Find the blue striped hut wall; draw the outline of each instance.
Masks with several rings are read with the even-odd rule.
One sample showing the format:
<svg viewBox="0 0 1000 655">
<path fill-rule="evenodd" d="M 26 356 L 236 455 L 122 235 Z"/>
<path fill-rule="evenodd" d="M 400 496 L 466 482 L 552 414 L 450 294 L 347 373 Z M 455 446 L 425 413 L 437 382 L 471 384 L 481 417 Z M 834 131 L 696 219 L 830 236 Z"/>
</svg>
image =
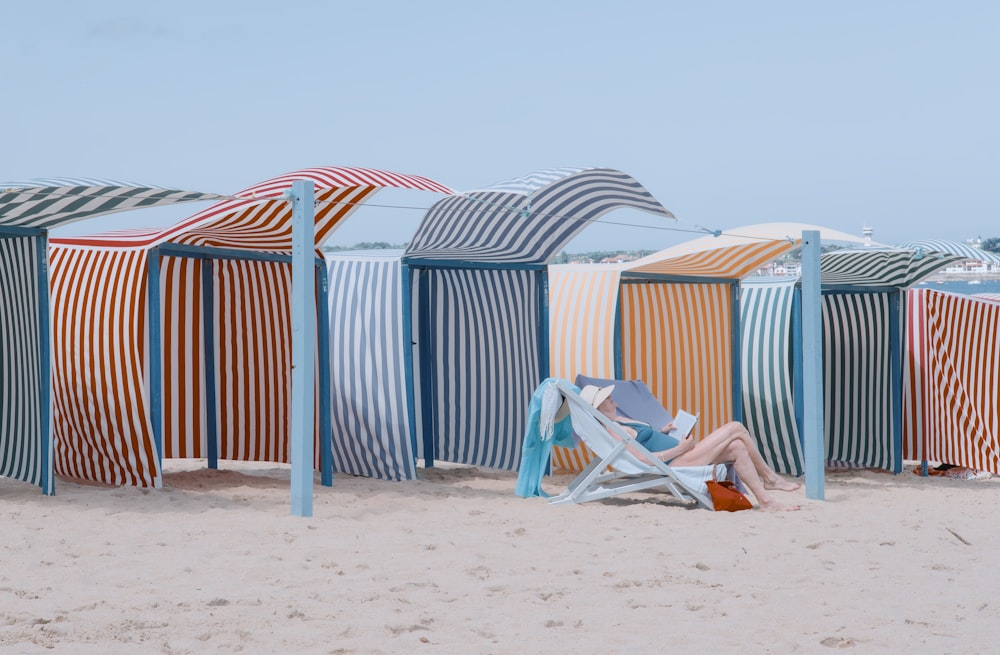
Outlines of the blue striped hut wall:
<svg viewBox="0 0 1000 655">
<path fill-rule="evenodd" d="M 416 475 L 415 455 L 411 442 L 404 356 L 400 251 L 326 253 L 330 289 L 329 302 L 331 357 L 331 402 L 333 470 L 354 475 L 392 480 L 414 479 Z"/>
</svg>

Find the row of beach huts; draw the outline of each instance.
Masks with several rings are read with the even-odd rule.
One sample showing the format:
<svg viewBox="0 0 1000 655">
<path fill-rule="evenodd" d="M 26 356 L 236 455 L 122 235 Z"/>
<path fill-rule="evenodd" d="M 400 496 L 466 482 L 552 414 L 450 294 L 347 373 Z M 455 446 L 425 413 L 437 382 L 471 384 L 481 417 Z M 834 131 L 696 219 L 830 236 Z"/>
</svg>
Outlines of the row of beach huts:
<svg viewBox="0 0 1000 655">
<path fill-rule="evenodd" d="M 673 215 L 632 176 L 610 168 L 551 169 L 461 193 L 426 177 L 363 168 L 325 167 L 299 170 L 226 195 L 111 181 L 50 179 L 0 186 L 0 474 L 55 492 L 54 475 L 114 485 L 160 487 L 165 458 L 204 458 L 212 468 L 225 460 L 288 462 L 291 395 L 291 207 L 286 193 L 295 181 L 309 180 L 315 187 L 316 381 L 314 466 L 329 484 L 335 472 L 393 480 L 414 479 L 420 466 L 442 461 L 516 471 L 532 392 L 547 377 L 642 379 L 666 408 L 698 411 L 701 435 L 736 416 L 746 424 L 776 471 L 802 474 L 802 389 L 819 381 L 802 379 L 801 288 L 795 279 L 761 280 L 756 271 L 800 246 L 802 231 L 818 230 L 827 246 L 821 255 L 825 448 L 827 461 L 900 472 L 905 460 L 945 462 L 1000 474 L 998 429 L 1000 300 L 912 288 L 940 269 L 971 258 L 995 262 L 992 256 L 958 243 L 927 241 L 886 248 L 819 226 L 800 224 L 749 225 L 693 239 L 636 261 L 604 265 L 548 265 L 576 235 L 607 213 L 631 208 L 672 223 Z M 415 189 L 438 195 L 404 250 L 324 253 L 320 248 L 339 226 L 383 188 Z M 194 201 L 213 204 L 170 227 L 71 237 L 50 237 L 49 230 L 105 214 Z M 580 471 L 590 455 L 581 447 L 553 451 L 553 467 Z"/>
</svg>

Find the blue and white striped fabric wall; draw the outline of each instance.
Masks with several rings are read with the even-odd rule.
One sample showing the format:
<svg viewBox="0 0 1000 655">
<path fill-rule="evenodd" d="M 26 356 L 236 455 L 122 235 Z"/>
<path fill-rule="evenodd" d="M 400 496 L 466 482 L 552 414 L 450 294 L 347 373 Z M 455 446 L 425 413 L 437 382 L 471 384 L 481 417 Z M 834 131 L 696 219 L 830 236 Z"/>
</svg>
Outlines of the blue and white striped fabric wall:
<svg viewBox="0 0 1000 655">
<path fill-rule="evenodd" d="M 416 475 L 415 460 L 409 429 L 403 344 L 403 331 L 401 289 L 401 251 L 331 253 L 325 256 L 329 274 L 333 463 L 334 470 L 355 475 L 393 480 L 415 479 Z"/>
<path fill-rule="evenodd" d="M 827 458 L 832 461 L 893 470 L 892 372 L 890 366 L 890 331 L 889 308 L 893 293 L 849 293 L 824 295 L 822 304 L 824 351 L 824 394 Z"/>
<path fill-rule="evenodd" d="M 43 481 L 42 385 L 49 386 L 51 381 L 41 379 L 41 356 L 39 338 L 38 256 L 36 242 L 39 237 L 2 237 L 0 241 L 0 475 L 39 485 Z"/>
<path fill-rule="evenodd" d="M 795 417 L 792 345 L 792 308 L 795 285 L 793 281 L 778 283 L 747 283 L 743 285 L 741 297 L 741 357 L 744 422 L 751 434 L 755 437 L 766 460 L 777 472 L 799 476 L 802 472 L 802 449 Z"/>
<path fill-rule="evenodd" d="M 430 334 L 419 332 L 420 348 L 428 355 L 431 363 L 421 362 L 432 381 L 426 406 L 430 406 L 435 453 L 437 460 L 508 470 L 518 469 L 529 398 L 541 380 L 539 327 L 538 271 L 499 269 L 419 269 L 418 275 L 427 277 L 426 298 L 414 293 L 414 304 L 426 321 Z M 423 441 L 423 426 L 418 419 L 419 440 Z M 423 285 L 414 280 L 415 291 Z"/>
</svg>

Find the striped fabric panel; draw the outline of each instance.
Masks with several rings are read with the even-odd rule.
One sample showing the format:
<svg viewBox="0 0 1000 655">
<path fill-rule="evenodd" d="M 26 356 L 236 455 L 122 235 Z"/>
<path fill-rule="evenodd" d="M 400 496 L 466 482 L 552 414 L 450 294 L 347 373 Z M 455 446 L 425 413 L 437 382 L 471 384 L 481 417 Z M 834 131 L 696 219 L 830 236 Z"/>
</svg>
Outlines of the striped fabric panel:
<svg viewBox="0 0 1000 655">
<path fill-rule="evenodd" d="M 403 345 L 400 252 L 378 254 L 350 253 L 326 255 L 331 293 L 329 303 L 332 385 L 333 462 L 334 470 L 356 475 L 393 480 L 416 479 L 416 467 L 410 439 Z"/>
<path fill-rule="evenodd" d="M 921 240 L 904 244 L 900 247 L 912 250 L 928 253 L 939 253 L 955 255 L 960 259 L 966 259 L 977 260 L 989 263 L 1000 263 L 1000 257 L 996 254 L 964 243 L 944 240 Z"/>
<path fill-rule="evenodd" d="M 725 279 L 741 279 L 753 274 L 761 267 L 775 260 L 799 245 L 788 241 L 754 241 L 726 247 L 716 248 L 708 248 L 703 251 L 668 257 L 659 257 L 655 254 L 643 259 L 643 263 L 628 269 L 629 273 L 653 273 L 667 275 L 705 277 L 713 277 Z"/>
<path fill-rule="evenodd" d="M 929 381 L 926 312 L 926 289 L 908 289 L 906 299 L 904 348 L 903 412 L 904 416 L 903 433 L 903 458 L 911 460 L 922 460 L 924 453 L 923 437 L 927 420 L 927 385 Z"/>
<path fill-rule="evenodd" d="M 762 454 L 770 466 L 780 473 L 798 475 L 803 473 L 803 454 L 795 415 L 792 348 L 791 338 L 792 309 L 795 281 L 774 284 L 744 284 L 741 295 L 741 322 L 743 330 L 741 341 L 741 357 L 744 423 L 755 438 Z"/>
<path fill-rule="evenodd" d="M 603 265 L 567 265 L 549 267 L 550 375 L 573 382 L 579 373 L 590 377 L 615 378 L 615 320 L 618 303 L 620 268 Z"/>
<path fill-rule="evenodd" d="M 694 433 L 701 438 L 732 419 L 732 393 L 730 288 L 727 284 L 655 283 L 629 283 L 621 285 L 622 349 L 622 378 L 643 380 L 657 399 L 673 414 L 681 409 L 701 415 Z"/>
<path fill-rule="evenodd" d="M 291 394 L 291 344 L 290 307 L 291 265 L 272 262 L 224 260 L 216 262 L 217 350 L 219 435 L 219 456 L 225 460 L 288 462 Z"/>
<path fill-rule="evenodd" d="M 161 257 L 161 327 L 163 382 L 162 393 L 164 458 L 207 458 L 206 432 L 205 379 L 206 374 L 204 353 L 205 339 L 203 324 L 202 261 L 190 258 Z M 218 345 L 218 335 L 212 335 Z"/>
<path fill-rule="evenodd" d="M 116 181 L 87 179 L 53 178 L 20 183 L 0 184 L 0 223 L 8 225 L 38 228 L 55 228 L 80 220 L 138 208 L 160 206 L 185 202 L 216 200 L 224 197 L 220 195 Z"/>
<path fill-rule="evenodd" d="M 833 251 L 822 253 L 820 260 L 822 283 L 824 288 L 838 286 L 907 287 L 917 283 L 939 270 L 962 258 L 954 255 L 942 254 L 927 256 L 907 250 L 859 249 Z"/>
<path fill-rule="evenodd" d="M 0 475 L 41 486 L 45 472 L 43 468 L 42 385 L 50 383 L 41 379 L 41 347 L 39 340 L 39 311 L 37 237 L 2 237 L 0 241 Z"/>
<path fill-rule="evenodd" d="M 419 274 L 429 275 L 430 289 L 428 298 L 414 297 L 414 304 L 431 317 L 432 361 L 419 364 L 430 367 L 434 382 L 429 403 L 433 405 L 437 460 L 509 470 L 517 470 L 530 397 L 541 380 L 539 365 L 537 272 L 512 270 L 424 269 Z"/>
<path fill-rule="evenodd" d="M 892 433 L 893 429 L 891 387 L 889 317 L 890 293 L 852 293 L 825 295 L 822 301 L 824 349 L 824 400 L 827 452 L 828 460 L 893 470 Z"/>
<path fill-rule="evenodd" d="M 146 250 L 81 250 L 52 246 L 51 253 L 50 281 L 52 292 L 53 356 L 53 423 L 56 473 L 70 477 L 116 485 L 154 487 L 161 478 L 147 408 L 147 391 L 144 381 L 146 366 Z"/>
<path fill-rule="evenodd" d="M 973 297 L 977 299 L 995 303 L 1000 303 L 1000 293 L 982 293 L 980 294 L 974 294 Z"/>
<path fill-rule="evenodd" d="M 406 257 L 442 260 L 472 260 L 484 262 L 544 263 L 590 223 L 614 209 L 633 208 L 667 218 L 674 218 L 644 187 L 627 174 L 611 169 L 585 169 L 551 182 L 528 195 L 507 190 L 512 186 L 502 183 L 493 190 L 470 192 L 461 196 L 446 198 L 433 205 L 422 220 L 406 252 Z M 512 188 L 522 188 L 516 182 Z"/>
<path fill-rule="evenodd" d="M 927 369 L 926 392 L 921 400 L 927 405 L 925 429 L 928 459 L 1000 474 L 1000 426 L 998 422 L 997 399 L 1000 395 L 1000 306 L 968 297 L 926 290 L 925 294 L 927 325 Z"/>
<path fill-rule="evenodd" d="M 455 193 L 446 186 L 424 177 L 363 168 L 322 167 L 299 170 L 264 181 L 237 193 L 234 198 L 225 199 L 178 223 L 153 234 L 131 234 L 122 232 L 66 239 L 67 243 L 97 247 L 147 247 L 166 241 L 196 245 L 218 245 L 223 247 L 271 250 L 288 250 L 291 246 L 291 203 L 282 196 L 297 180 L 312 180 L 315 186 L 315 200 L 316 246 L 320 246 L 341 223 L 357 209 L 358 204 L 370 198 L 379 188 L 394 187 L 449 194 Z"/>
<path fill-rule="evenodd" d="M 615 378 L 615 319 L 618 302 L 620 267 L 605 265 L 562 265 L 549 267 L 550 375 L 573 382 L 578 374 L 609 379 Z M 582 471 L 593 456 L 583 443 L 574 448 L 554 447 L 551 454 L 553 469 L 567 471 Z"/>
<path fill-rule="evenodd" d="M 588 170 L 587 168 L 575 168 L 568 167 L 564 168 L 548 169 L 534 172 L 527 175 L 513 178 L 509 180 L 490 185 L 481 190 L 529 195 L 538 190 L 569 176 Z"/>
</svg>

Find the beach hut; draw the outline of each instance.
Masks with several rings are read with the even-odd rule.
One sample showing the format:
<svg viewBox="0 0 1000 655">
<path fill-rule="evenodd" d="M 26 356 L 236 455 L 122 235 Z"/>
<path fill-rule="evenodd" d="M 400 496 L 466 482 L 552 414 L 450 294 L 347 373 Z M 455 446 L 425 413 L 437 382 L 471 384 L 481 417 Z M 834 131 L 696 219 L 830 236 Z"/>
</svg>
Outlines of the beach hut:
<svg viewBox="0 0 1000 655">
<path fill-rule="evenodd" d="M 993 294 L 960 295 L 927 288 L 909 289 L 907 297 L 907 334 L 904 388 L 904 457 L 923 462 L 925 473 L 927 461 L 937 461 L 1000 475 L 1000 348 L 1000 296 Z M 995 254 L 959 244 L 924 241 L 907 246 L 926 250 L 947 249 L 971 259 L 993 264 L 1000 262 Z"/>
<path fill-rule="evenodd" d="M 285 194 L 297 180 L 311 181 L 315 189 L 315 246 L 320 246 L 338 226 L 381 188 L 394 187 L 448 194 L 451 189 L 428 178 L 363 168 L 325 167 L 300 170 L 262 182 L 163 230 L 53 239 L 52 262 L 56 365 L 56 469 L 65 475 L 115 485 L 162 486 L 162 458 L 207 458 L 211 467 L 220 459 L 287 462 L 290 424 L 290 367 L 291 203 Z M 316 313 L 320 335 L 316 371 L 320 398 L 316 405 L 317 461 L 329 456 L 329 431 L 321 413 L 327 409 L 325 311 Z M 325 266 L 319 260 L 319 306 L 325 308 Z M 328 485 L 328 463 L 316 461 Z"/>
<path fill-rule="evenodd" d="M 733 228 L 722 233 L 694 239 L 624 265 L 566 265 L 550 267 L 552 365 L 553 375 L 573 380 L 579 374 L 589 377 L 643 380 L 664 407 L 673 412 L 682 409 L 700 414 L 695 433 L 703 436 L 728 421 L 743 419 L 742 368 L 740 285 L 744 279 L 799 246 L 803 230 L 818 229 L 825 239 L 862 242 L 860 238 L 803 223 L 768 223 Z M 581 470 L 591 456 L 585 449 L 553 449 L 553 464 L 560 469 Z"/>
<path fill-rule="evenodd" d="M 549 375 L 548 283 L 547 262 L 584 228 L 610 211 L 628 207 L 671 220 L 674 216 L 630 175 L 608 168 L 569 168 L 544 171 L 441 200 L 429 209 L 403 256 L 404 332 L 413 336 L 403 342 L 410 367 L 408 401 L 412 406 L 410 429 L 418 455 L 429 465 L 438 460 L 509 470 L 517 470 L 528 405 L 535 387 Z"/>
<path fill-rule="evenodd" d="M 52 371 L 49 263 L 49 231 L 76 222 L 115 213 L 150 207 L 221 199 L 220 195 L 111 180 L 52 178 L 0 185 L 0 356 L 0 475 L 38 485 L 47 494 L 54 494 L 52 428 Z M 89 362 L 81 373 L 81 379 L 92 370 Z"/>
<path fill-rule="evenodd" d="M 824 415 L 826 459 L 830 464 L 880 468 L 900 472 L 904 456 L 904 326 L 906 289 L 953 262 L 964 258 L 959 249 L 938 241 L 935 249 L 873 246 L 824 252 L 821 257 Z M 743 340 L 745 419 L 769 464 L 781 473 L 802 474 L 802 453 L 798 430 L 802 420 L 801 400 L 803 385 L 801 361 L 802 353 L 797 332 L 800 303 L 796 278 L 776 281 L 754 281 L 746 283 L 742 302 L 744 330 Z"/>
</svg>

